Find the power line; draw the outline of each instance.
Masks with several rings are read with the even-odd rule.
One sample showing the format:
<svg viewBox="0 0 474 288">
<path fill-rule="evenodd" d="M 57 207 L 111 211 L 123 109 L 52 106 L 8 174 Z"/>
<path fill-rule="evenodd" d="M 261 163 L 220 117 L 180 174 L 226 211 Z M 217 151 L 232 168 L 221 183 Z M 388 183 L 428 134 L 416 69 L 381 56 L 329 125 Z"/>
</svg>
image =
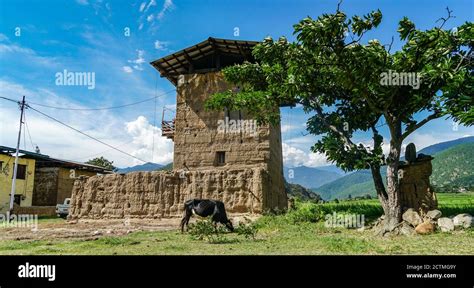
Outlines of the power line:
<svg viewBox="0 0 474 288">
<path fill-rule="evenodd" d="M 26 112 L 24 116 L 24 121 L 26 129 L 25 130 L 27 131 L 31 145 L 33 150 L 35 150 L 36 149 L 34 143 L 33 143 L 29 128 L 26 120 Z"/>
<path fill-rule="evenodd" d="M 122 105 L 108 107 L 94 108 L 76 108 L 66 107 L 52 106 L 39 103 L 31 102 L 27 102 L 30 104 L 43 107 L 61 110 L 80 111 L 91 111 L 106 110 L 117 109 L 131 106 L 136 105 L 150 101 L 166 95 L 170 93 L 175 91 L 175 89 L 172 89 L 159 95 L 139 101 Z M 9 100 L 13 100 L 3 97 L 1 97 Z"/>
<path fill-rule="evenodd" d="M 20 104 L 20 101 L 19 101 L 9 98 L 1 96 L 0 97 L 1 98 L 15 103 Z"/>
<path fill-rule="evenodd" d="M 85 156 L 77 157 L 71 160 L 75 161 L 78 161 L 84 159 L 89 159 L 95 156 L 101 155 L 115 149 L 108 149 L 91 155 Z M 132 140 L 119 144 L 121 145 L 114 146 L 117 147 L 122 147 L 133 142 L 134 140 L 133 138 Z"/>
<path fill-rule="evenodd" d="M 28 108 L 33 110 L 42 115 L 56 122 L 60 123 L 60 124 L 69 128 L 85 136 L 98 142 L 115 150 L 121 153 L 131 157 L 145 163 L 147 163 L 147 161 L 146 161 L 126 152 L 105 142 L 87 134 L 65 123 L 36 109 L 28 105 L 27 106 Z"/>
</svg>

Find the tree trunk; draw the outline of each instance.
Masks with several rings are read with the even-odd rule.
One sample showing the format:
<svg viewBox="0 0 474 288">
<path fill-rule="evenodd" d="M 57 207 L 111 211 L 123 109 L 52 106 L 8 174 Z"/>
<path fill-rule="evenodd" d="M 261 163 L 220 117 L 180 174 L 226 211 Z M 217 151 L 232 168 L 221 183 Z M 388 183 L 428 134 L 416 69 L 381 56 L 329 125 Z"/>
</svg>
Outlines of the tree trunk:
<svg viewBox="0 0 474 288">
<path fill-rule="evenodd" d="M 400 155 L 401 153 L 401 141 L 392 137 L 390 144 L 390 150 L 389 154 L 387 158 L 387 197 L 386 201 L 387 211 L 385 211 L 384 226 L 385 231 L 390 232 L 394 230 L 398 225 L 401 221 L 401 215 L 402 213 L 401 208 L 400 189 L 398 175 Z"/>
<path fill-rule="evenodd" d="M 386 214 L 387 214 L 389 209 L 388 208 L 387 203 L 388 205 L 387 198 L 388 198 L 382 178 L 380 171 L 380 165 L 370 166 L 371 170 L 373 179 L 376 192 L 383 209 L 385 215 Z"/>
<path fill-rule="evenodd" d="M 384 211 L 384 218 L 379 233 L 383 234 L 394 231 L 398 226 L 401 221 L 402 216 L 400 190 L 398 174 L 402 140 L 401 135 L 401 122 L 393 117 L 385 117 L 389 119 L 387 122 L 390 129 L 391 136 L 390 145 L 390 150 L 387 159 L 387 188 L 384 187 L 380 173 L 380 169 L 376 167 L 371 167 L 374 181 L 378 196 Z"/>
</svg>

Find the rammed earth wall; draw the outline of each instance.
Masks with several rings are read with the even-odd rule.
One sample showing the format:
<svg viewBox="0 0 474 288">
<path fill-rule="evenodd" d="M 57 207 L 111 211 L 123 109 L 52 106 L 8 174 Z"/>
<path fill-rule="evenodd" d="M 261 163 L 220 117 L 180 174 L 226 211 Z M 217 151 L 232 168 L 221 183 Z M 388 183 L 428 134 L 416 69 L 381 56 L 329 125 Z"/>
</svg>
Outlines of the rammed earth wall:
<svg viewBox="0 0 474 288">
<path fill-rule="evenodd" d="M 260 167 L 248 169 L 229 169 L 190 171 L 182 173 L 176 171 L 136 172 L 125 174 L 113 174 L 83 178 L 75 181 L 71 203 L 70 218 L 114 218 L 135 217 L 154 218 L 180 216 L 183 212 L 183 204 L 187 199 L 196 198 L 209 198 L 223 201 L 229 213 L 261 213 L 267 210 L 285 208 L 287 203 L 286 195 L 273 193 L 268 171 Z"/>
</svg>

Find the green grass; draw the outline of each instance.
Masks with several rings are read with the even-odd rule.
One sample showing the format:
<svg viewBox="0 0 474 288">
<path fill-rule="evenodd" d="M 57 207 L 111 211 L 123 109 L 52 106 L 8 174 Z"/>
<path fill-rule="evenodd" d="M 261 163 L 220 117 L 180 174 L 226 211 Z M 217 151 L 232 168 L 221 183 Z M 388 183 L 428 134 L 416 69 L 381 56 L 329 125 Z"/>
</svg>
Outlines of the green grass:
<svg viewBox="0 0 474 288">
<path fill-rule="evenodd" d="M 452 254 L 474 254 L 474 229 L 462 230 L 446 233 L 437 232 L 429 235 L 382 237 L 373 235 L 372 231 L 359 231 L 354 229 L 336 228 L 326 228 L 320 217 L 321 213 L 331 212 L 364 214 L 369 220 L 378 217 L 382 211 L 377 200 L 356 200 L 337 203 L 314 204 L 300 203 L 297 210 L 283 215 L 266 215 L 257 220 L 259 231 L 255 240 L 246 238 L 236 233 L 224 233 L 225 241 L 218 244 L 212 244 L 205 241 L 192 239 L 189 234 L 182 234 L 177 231 L 137 232 L 122 236 L 108 236 L 93 240 L 37 240 L 33 241 L 15 240 L 0 242 L 0 254 L 97 254 L 101 255 L 130 254 L 180 255 L 185 254 L 242 254 L 246 255 L 319 254 Z M 468 194 L 439 194 L 440 210 L 446 215 L 466 212 L 474 214 L 474 193 Z M 39 221 L 56 221 L 53 219 L 42 219 Z"/>
</svg>

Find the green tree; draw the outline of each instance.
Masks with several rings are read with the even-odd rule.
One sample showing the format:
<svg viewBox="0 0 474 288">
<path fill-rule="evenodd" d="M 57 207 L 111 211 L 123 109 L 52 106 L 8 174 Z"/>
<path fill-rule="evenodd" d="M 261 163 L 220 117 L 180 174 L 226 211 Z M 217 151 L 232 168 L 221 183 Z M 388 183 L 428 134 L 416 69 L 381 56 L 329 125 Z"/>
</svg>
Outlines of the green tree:
<svg viewBox="0 0 474 288">
<path fill-rule="evenodd" d="M 114 170 L 117 168 L 113 165 L 113 161 L 110 161 L 105 158 L 102 155 L 101 157 L 97 157 L 86 162 L 84 163 L 106 168 L 104 169 Z"/>
<path fill-rule="evenodd" d="M 437 27 L 424 31 L 418 30 L 409 19 L 403 18 L 399 23 L 398 32 L 403 45 L 400 51 L 391 52 L 391 44 L 383 45 L 376 39 L 364 43 L 362 39 L 366 33 L 379 25 L 382 20 L 382 13 L 378 10 L 363 16 L 348 17 L 338 8 L 334 14 L 324 14 L 315 19 L 307 17 L 294 26 L 295 42 L 290 42 L 283 37 L 276 41 L 271 38 L 266 38 L 254 48 L 253 52 L 256 62 L 227 67 L 223 72 L 226 80 L 240 87 L 239 91 L 227 91 L 213 95 L 206 104 L 207 109 L 221 109 L 225 107 L 234 110 L 244 109 L 253 115 L 259 123 L 277 123 L 280 118 L 278 107 L 283 104 L 302 105 L 305 112 L 313 114 L 307 122 L 307 130 L 313 135 L 324 135 L 310 150 L 314 152 L 322 152 L 339 167 L 347 171 L 370 168 L 379 199 L 385 214 L 382 233 L 392 231 L 401 220 L 400 191 L 398 181 L 398 172 L 402 143 L 410 134 L 433 119 L 446 116 L 467 125 L 474 124 L 474 113 L 472 52 L 474 35 L 473 23 L 467 22 L 451 31 L 442 28 L 451 16 L 449 9 L 447 18 L 441 18 Z M 390 71 L 415 73 L 421 77 L 418 87 L 414 85 L 387 85 L 382 80 Z M 352 139 L 355 131 L 365 131 L 372 134 L 373 141 L 369 147 L 357 143 Z M 387 140 L 377 131 L 381 125 L 387 125 L 390 133 Z M 383 184 L 380 167 L 387 164 L 387 186 Z M 421 111 L 428 116 L 420 121 L 414 120 L 414 115 Z M 389 153 L 386 157 L 381 149 L 385 140 L 389 145 Z"/>
</svg>

